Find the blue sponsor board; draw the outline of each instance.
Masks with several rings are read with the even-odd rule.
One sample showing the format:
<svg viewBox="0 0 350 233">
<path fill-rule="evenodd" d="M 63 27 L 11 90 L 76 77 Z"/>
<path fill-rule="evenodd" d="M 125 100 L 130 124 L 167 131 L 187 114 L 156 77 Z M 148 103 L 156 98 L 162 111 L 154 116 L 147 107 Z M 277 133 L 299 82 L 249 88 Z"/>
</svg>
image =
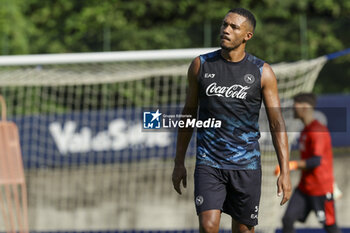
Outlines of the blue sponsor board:
<svg viewBox="0 0 350 233">
<path fill-rule="evenodd" d="M 317 106 L 322 112 L 322 109 L 334 109 L 334 111 L 323 111 L 327 119 L 327 125 L 330 131 L 332 139 L 332 145 L 335 147 L 350 147 L 350 121 L 349 123 L 350 117 L 350 95 L 323 95 L 318 97 L 317 102 Z"/>
<path fill-rule="evenodd" d="M 333 147 L 349 147 L 350 145 L 350 109 L 350 95 L 323 95 L 317 97 L 316 113 L 315 117 L 322 123 L 326 125 L 330 132 Z M 294 150 L 299 148 L 298 144 L 299 136 L 297 136 L 293 142 L 292 147 Z M 303 126 L 299 129 L 302 130 Z"/>
<path fill-rule="evenodd" d="M 321 122 L 322 124 L 326 125 L 330 133 L 333 147 L 350 147 L 350 124 L 349 120 L 350 114 L 350 95 L 323 95 L 317 97 L 317 104 L 315 110 L 315 118 Z M 299 146 L 298 144 L 300 132 L 304 127 L 300 120 L 298 127 L 294 128 L 288 130 L 289 137 L 293 137 L 292 145 L 292 149 L 298 150 Z M 287 127 L 288 129 L 288 122 Z"/>
<path fill-rule="evenodd" d="M 11 118 L 9 119 L 15 122 L 19 129 L 24 164 L 26 168 L 35 167 L 55 167 L 60 166 L 105 163 L 126 162 L 153 157 L 172 157 L 175 153 L 175 143 L 176 131 L 171 131 L 163 132 L 157 131 L 143 132 L 143 113 L 142 109 L 132 108 L 128 109 L 119 109 L 104 111 L 89 111 L 75 112 L 66 114 L 38 115 Z"/>
<path fill-rule="evenodd" d="M 63 114 L 20 116 L 8 119 L 15 122 L 19 129 L 24 164 L 26 168 L 35 167 L 50 167 L 104 163 L 127 162 L 155 157 L 171 158 L 175 156 L 176 130 L 157 129 L 155 123 L 150 130 L 145 129 L 145 124 L 154 121 L 160 122 L 161 116 L 157 117 L 157 108 L 152 109 L 136 108 L 119 109 L 100 111 L 82 111 Z M 323 113 L 327 119 L 327 124 L 331 130 L 332 142 L 334 146 L 343 147 L 350 146 L 350 126 L 349 122 L 350 110 L 350 95 L 319 96 L 317 108 L 321 109 L 332 109 Z M 195 155 L 195 144 L 193 139 L 187 152 L 188 156 Z M 172 110 L 168 105 L 167 110 L 179 113 L 181 108 L 176 107 Z M 159 113 L 170 114 L 159 107 Z M 340 128 L 338 122 L 342 122 Z M 332 111 L 336 109 L 341 111 Z"/>
</svg>

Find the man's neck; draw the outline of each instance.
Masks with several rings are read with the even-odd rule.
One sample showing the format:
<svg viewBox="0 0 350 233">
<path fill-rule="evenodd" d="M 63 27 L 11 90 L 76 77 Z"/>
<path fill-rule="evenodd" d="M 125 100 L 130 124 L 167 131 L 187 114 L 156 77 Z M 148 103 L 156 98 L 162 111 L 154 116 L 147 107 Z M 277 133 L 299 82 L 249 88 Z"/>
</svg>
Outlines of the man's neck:
<svg viewBox="0 0 350 233">
<path fill-rule="evenodd" d="M 226 60 L 230 62 L 238 62 L 242 60 L 245 56 L 245 49 L 243 48 L 237 48 L 233 50 L 231 50 L 221 49 L 221 56 Z"/>
<path fill-rule="evenodd" d="M 305 126 L 307 126 L 315 120 L 316 119 L 312 116 L 314 115 L 308 115 L 306 116 L 302 119 L 302 120 Z"/>
</svg>

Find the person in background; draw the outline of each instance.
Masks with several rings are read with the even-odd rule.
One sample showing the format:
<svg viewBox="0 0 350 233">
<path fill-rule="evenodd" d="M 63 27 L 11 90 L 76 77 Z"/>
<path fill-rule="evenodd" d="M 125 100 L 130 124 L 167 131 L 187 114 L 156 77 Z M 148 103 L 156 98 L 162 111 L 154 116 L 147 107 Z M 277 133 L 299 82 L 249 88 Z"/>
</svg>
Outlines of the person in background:
<svg viewBox="0 0 350 233">
<path fill-rule="evenodd" d="M 258 121 L 262 101 L 264 101 L 269 119 L 270 128 L 277 156 L 282 169 L 277 181 L 278 195 L 282 196 L 281 205 L 288 201 L 291 195 L 291 185 L 288 166 L 289 158 L 288 141 L 278 95 L 277 80 L 271 68 L 267 63 L 245 51 L 246 44 L 253 37 L 256 21 L 254 15 L 248 10 L 241 8 L 236 8 L 229 11 L 223 19 L 220 32 L 220 43 L 221 49 L 195 58 L 189 68 L 188 73 L 189 86 L 183 115 L 191 115 L 194 119 L 198 119 L 203 120 L 210 118 L 220 119 L 223 125 L 219 128 L 197 128 L 197 153 L 195 175 L 195 196 L 194 200 L 199 220 L 199 228 L 201 233 L 218 233 L 220 221 L 222 211 L 232 216 L 232 232 L 249 233 L 254 233 L 254 228 L 258 223 L 258 217 L 261 187 L 261 157 L 258 140 L 260 136 Z M 172 179 L 174 189 L 181 195 L 180 183 L 186 188 L 187 172 L 185 166 L 185 155 L 193 130 L 185 129 L 178 129 L 176 155 Z"/>
<path fill-rule="evenodd" d="M 336 223 L 333 193 L 334 176 L 333 173 L 333 157 L 331 139 L 328 128 L 314 118 L 314 110 L 316 103 L 316 96 L 311 93 L 300 93 L 294 97 L 294 103 L 293 107 L 294 113 L 294 117 L 301 120 L 304 124 L 304 128 L 300 136 L 299 142 L 301 159 L 297 161 L 290 161 L 289 166 L 290 170 L 295 170 L 300 169 L 302 173 L 298 187 L 294 191 L 282 220 L 283 226 L 282 233 L 295 233 L 293 224 L 297 221 L 304 222 L 311 211 L 314 211 L 318 220 L 323 226 L 328 233 L 339 233 L 341 232 Z M 279 165 L 276 166 L 275 175 L 279 174 Z"/>
</svg>

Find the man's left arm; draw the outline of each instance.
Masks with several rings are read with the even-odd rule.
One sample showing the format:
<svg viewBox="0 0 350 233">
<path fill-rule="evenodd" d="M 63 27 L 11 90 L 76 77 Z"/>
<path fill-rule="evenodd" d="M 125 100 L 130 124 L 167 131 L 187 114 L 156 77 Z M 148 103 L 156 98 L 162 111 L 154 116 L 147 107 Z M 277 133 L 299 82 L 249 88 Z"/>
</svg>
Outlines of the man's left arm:
<svg viewBox="0 0 350 233">
<path fill-rule="evenodd" d="M 322 155 L 324 155 L 324 147 L 327 143 L 325 139 L 325 132 L 319 132 L 316 130 L 312 131 L 314 132 L 309 133 L 309 137 L 310 143 L 309 142 L 310 149 L 310 153 L 313 155 L 307 159 L 295 161 L 297 162 L 297 168 L 303 170 L 308 170 L 313 169 L 321 165 Z"/>
<path fill-rule="evenodd" d="M 321 161 L 322 157 L 319 155 L 313 155 L 313 156 L 305 160 L 290 161 L 296 163 L 296 169 L 307 170 L 313 169 L 321 165 Z"/>
<path fill-rule="evenodd" d="M 317 132 L 310 133 L 308 137 L 310 138 L 311 143 L 309 143 L 310 149 L 309 149 L 312 155 L 312 156 L 307 159 L 294 160 L 290 161 L 289 162 L 289 167 L 290 171 L 297 170 L 311 170 L 316 168 L 321 165 L 322 157 L 324 153 L 324 144 L 325 144 L 322 133 L 320 133 L 316 131 Z M 278 164 L 275 169 L 274 173 L 277 177 L 280 173 L 280 168 Z"/>
<path fill-rule="evenodd" d="M 289 162 L 289 155 L 288 140 L 284 120 L 281 111 L 280 104 L 280 100 L 278 95 L 277 80 L 275 75 L 270 66 L 265 62 L 263 69 L 261 80 L 262 93 L 268 119 L 273 142 L 274 147 L 276 152 L 281 171 L 277 181 L 278 195 L 279 197 L 283 192 L 283 197 L 281 201 L 280 206 L 287 202 L 290 198 L 292 190 L 291 185 L 290 176 L 290 172 L 288 164 Z"/>
</svg>

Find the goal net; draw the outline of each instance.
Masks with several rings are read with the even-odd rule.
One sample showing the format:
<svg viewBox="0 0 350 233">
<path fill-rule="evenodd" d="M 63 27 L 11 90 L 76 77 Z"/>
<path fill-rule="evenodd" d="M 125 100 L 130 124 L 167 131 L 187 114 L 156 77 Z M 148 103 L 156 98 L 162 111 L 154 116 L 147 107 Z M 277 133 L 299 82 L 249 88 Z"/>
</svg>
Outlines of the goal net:
<svg viewBox="0 0 350 233">
<path fill-rule="evenodd" d="M 195 143 L 191 143 L 187 153 L 186 164 L 188 171 L 188 187 L 180 197 L 173 189 L 171 179 L 175 149 L 175 131 L 161 131 L 143 132 L 142 111 L 180 107 L 184 104 L 187 84 L 186 73 L 192 58 L 216 48 L 203 49 L 169 50 L 110 53 L 14 56 L 0 58 L 0 92 L 6 100 L 8 108 L 8 118 L 16 123 L 19 129 L 27 184 L 29 209 L 29 226 L 32 231 L 138 230 L 172 230 L 197 229 L 198 224 L 193 201 L 193 173 L 195 162 Z M 277 64 L 272 66 L 277 76 L 280 96 L 284 107 L 291 106 L 290 98 L 295 94 L 302 91 L 311 91 L 318 74 L 327 59 L 322 57 L 311 60 Z M 262 195 L 258 229 L 271 233 L 280 224 L 281 210 L 276 194 L 275 179 L 272 172 L 277 162 L 276 157 L 272 150 L 269 132 L 264 131 L 261 139 L 263 174 Z M 230 221 L 223 219 L 222 228 L 230 229 Z M 296 137 L 291 135 L 290 140 Z"/>
</svg>

